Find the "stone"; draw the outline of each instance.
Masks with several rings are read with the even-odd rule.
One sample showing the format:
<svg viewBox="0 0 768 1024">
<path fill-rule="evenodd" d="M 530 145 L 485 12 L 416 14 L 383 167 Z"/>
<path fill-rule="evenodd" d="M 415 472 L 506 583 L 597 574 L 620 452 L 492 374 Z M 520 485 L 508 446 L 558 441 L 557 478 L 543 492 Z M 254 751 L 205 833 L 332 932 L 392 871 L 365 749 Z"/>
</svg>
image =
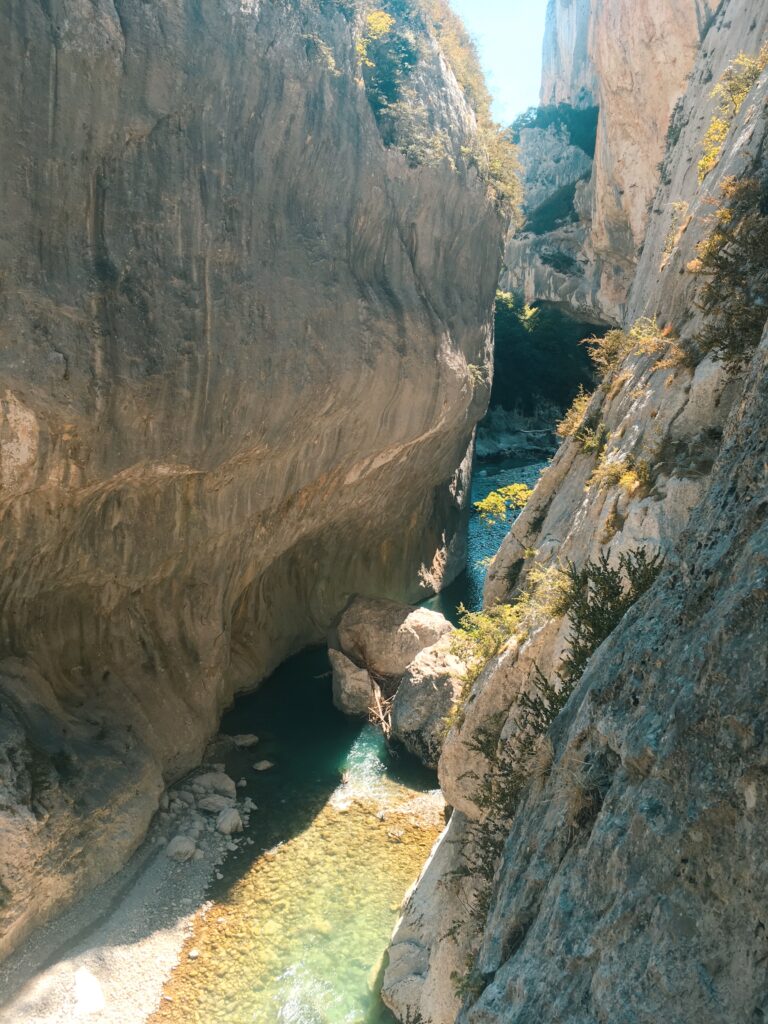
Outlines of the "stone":
<svg viewBox="0 0 768 1024">
<path fill-rule="evenodd" d="M 200 955 L 200 951 L 196 948 L 192 948 L 187 952 L 188 959 L 193 960 L 197 960 Z"/>
<path fill-rule="evenodd" d="M 367 716 L 371 708 L 373 681 L 366 669 L 361 669 L 342 653 L 329 648 L 329 654 L 332 670 L 332 689 L 334 705 L 345 714 L 353 716 L 360 715 Z"/>
<path fill-rule="evenodd" d="M 195 797 L 193 793 L 187 790 L 181 790 L 176 793 L 178 800 L 191 807 L 195 807 Z"/>
<path fill-rule="evenodd" d="M 218 814 L 224 810 L 232 807 L 234 802 L 231 798 L 225 797 L 218 794 L 214 794 L 201 798 L 198 802 L 198 808 L 209 813 L 214 813 Z"/>
<path fill-rule="evenodd" d="M 196 850 L 196 845 L 194 840 L 187 836 L 177 835 L 167 845 L 165 851 L 168 858 L 177 862 L 186 862 L 190 860 L 194 857 Z"/>
<path fill-rule="evenodd" d="M 232 737 L 235 747 L 239 749 L 247 749 L 256 746 L 259 741 L 259 737 L 253 734 L 239 734 Z"/>
<path fill-rule="evenodd" d="M 216 827 L 218 832 L 228 836 L 243 831 L 243 824 L 239 812 L 234 808 L 229 808 L 221 811 L 217 818 Z"/>
<path fill-rule="evenodd" d="M 451 652 L 452 636 L 448 633 L 430 647 L 420 652 L 407 668 L 393 700 L 391 717 L 392 735 L 427 766 L 436 767 L 441 752 L 449 718 L 463 690 L 466 665 Z"/>
<path fill-rule="evenodd" d="M 267 771 L 275 767 L 274 763 L 268 760 L 263 760 L 258 762 L 253 765 L 253 769 L 258 772 L 262 772 Z"/>
<path fill-rule="evenodd" d="M 385 677 L 400 677 L 416 655 L 452 629 L 451 624 L 438 612 L 385 600 L 355 597 L 344 611 L 337 627 L 339 649 L 347 657 L 375 674 Z"/>
<path fill-rule="evenodd" d="M 233 779 L 220 771 L 203 774 L 195 778 L 195 782 L 197 786 L 201 787 L 204 791 L 217 793 L 223 796 L 234 798 L 236 797 L 236 785 Z"/>
</svg>

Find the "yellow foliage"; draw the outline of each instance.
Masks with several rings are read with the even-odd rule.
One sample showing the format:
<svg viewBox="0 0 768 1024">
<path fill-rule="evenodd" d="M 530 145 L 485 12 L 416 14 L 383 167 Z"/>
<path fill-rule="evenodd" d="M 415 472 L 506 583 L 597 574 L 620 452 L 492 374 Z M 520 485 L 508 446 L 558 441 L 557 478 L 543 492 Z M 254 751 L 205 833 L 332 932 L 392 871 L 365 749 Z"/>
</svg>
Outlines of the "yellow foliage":
<svg viewBox="0 0 768 1024">
<path fill-rule="evenodd" d="M 368 67 L 374 66 L 368 56 L 368 49 L 371 43 L 388 35 L 395 24 L 395 18 L 387 12 L 379 9 L 369 12 L 365 19 L 365 31 L 362 37 L 358 40 L 356 49 L 362 63 Z"/>
<path fill-rule="evenodd" d="M 717 113 L 713 117 L 702 143 L 703 154 L 698 163 L 699 181 L 702 182 L 718 163 L 731 125 L 753 87 L 768 64 L 768 41 L 762 47 L 756 58 L 742 52 L 735 56 L 710 95 L 719 100 Z"/>
<path fill-rule="evenodd" d="M 557 435 L 563 439 L 575 435 L 582 426 L 588 408 L 592 398 L 592 394 L 587 392 L 581 385 L 577 394 L 571 406 L 563 418 L 557 423 L 556 430 Z"/>
<path fill-rule="evenodd" d="M 491 493 L 484 499 L 475 503 L 475 507 L 484 522 L 488 525 L 494 525 L 499 522 L 505 522 L 509 511 L 513 509 L 519 510 L 526 506 L 533 492 L 526 484 L 516 483 L 499 489 Z"/>
</svg>

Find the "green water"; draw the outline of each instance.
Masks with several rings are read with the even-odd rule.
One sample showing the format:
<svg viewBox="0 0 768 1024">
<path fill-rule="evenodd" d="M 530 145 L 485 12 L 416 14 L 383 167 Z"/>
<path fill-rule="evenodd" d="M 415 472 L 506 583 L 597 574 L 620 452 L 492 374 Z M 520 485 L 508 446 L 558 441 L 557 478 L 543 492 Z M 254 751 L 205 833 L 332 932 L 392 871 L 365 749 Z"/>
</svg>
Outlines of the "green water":
<svg viewBox="0 0 768 1024">
<path fill-rule="evenodd" d="M 238 794 L 256 803 L 246 835 L 250 840 L 230 855 L 210 894 L 213 905 L 198 917 L 187 948 L 200 952 L 194 960 L 184 955 L 165 991 L 165 1000 L 151 1020 L 157 1024 L 393 1024 L 378 995 L 381 963 L 405 892 L 416 879 L 443 825 L 436 776 L 405 755 L 393 756 L 377 729 L 339 714 L 333 707 L 327 652 L 313 650 L 288 661 L 254 695 L 241 699 L 221 723 L 224 734 L 255 733 L 261 740 L 256 748 L 233 753 L 226 762 L 227 773 L 248 783 Z M 454 619 L 458 602 L 479 608 L 486 569 L 481 560 L 495 553 L 510 524 L 487 528 L 474 513 L 470 520 L 468 572 L 432 604 Z M 534 484 L 542 467 L 504 462 L 477 467 L 473 487 L 473 502 L 510 482 Z M 262 759 L 276 763 L 273 770 L 257 774 L 251 766 Z"/>
<path fill-rule="evenodd" d="M 239 702 L 221 725 L 225 733 L 255 732 L 261 739 L 258 748 L 235 753 L 226 764 L 231 776 L 248 780 L 247 788 L 239 792 L 257 803 L 247 834 L 256 842 L 232 855 L 211 894 L 215 906 L 198 919 L 191 943 L 201 954 L 193 961 L 183 957 L 165 993 L 170 997 L 152 1020 L 229 1024 L 380 1024 L 394 1020 L 378 999 L 377 970 L 407 888 L 414 881 L 442 826 L 442 806 L 434 794 L 436 777 L 406 756 L 393 757 L 377 730 L 341 716 L 331 705 L 326 652 L 308 652 L 286 663 L 258 693 Z M 265 758 L 276 763 L 270 772 L 254 773 L 252 763 Z"/>
</svg>

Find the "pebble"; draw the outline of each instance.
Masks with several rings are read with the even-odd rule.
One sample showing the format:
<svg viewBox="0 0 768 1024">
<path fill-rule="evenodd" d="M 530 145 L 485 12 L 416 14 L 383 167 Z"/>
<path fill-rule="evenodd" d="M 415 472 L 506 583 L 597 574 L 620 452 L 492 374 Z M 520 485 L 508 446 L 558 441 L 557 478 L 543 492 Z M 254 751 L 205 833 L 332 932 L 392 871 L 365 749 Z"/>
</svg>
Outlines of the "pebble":
<svg viewBox="0 0 768 1024">
<path fill-rule="evenodd" d="M 187 955 L 190 960 L 195 960 L 199 958 L 200 954 L 199 950 L 196 948 L 192 948 L 194 949 L 189 950 Z"/>
<path fill-rule="evenodd" d="M 266 771 L 275 767 L 274 763 L 268 760 L 263 760 L 258 762 L 253 765 L 253 769 L 258 772 Z"/>
</svg>

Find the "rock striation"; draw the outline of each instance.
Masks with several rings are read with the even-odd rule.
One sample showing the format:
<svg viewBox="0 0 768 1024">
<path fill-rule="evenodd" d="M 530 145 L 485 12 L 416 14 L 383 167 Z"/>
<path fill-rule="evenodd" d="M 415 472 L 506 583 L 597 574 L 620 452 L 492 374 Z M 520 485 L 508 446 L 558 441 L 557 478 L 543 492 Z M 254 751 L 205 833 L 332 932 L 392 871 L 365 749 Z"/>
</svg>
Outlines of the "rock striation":
<svg viewBox="0 0 768 1024">
<path fill-rule="evenodd" d="M 459 161 L 412 167 L 398 150 L 385 148 L 359 76 L 352 27 L 335 3 L 224 0 L 182 5 L 172 0 L 12 0 L 0 9 L 4 56 L 0 70 L 0 361 L 0 567 L 0 956 L 54 911 L 121 865 L 143 835 L 165 783 L 196 765 L 226 703 L 303 645 L 320 639 L 353 592 L 413 599 L 443 585 L 462 566 L 465 469 L 459 469 L 488 398 L 474 371 L 488 361 L 502 227 L 479 179 Z M 448 65 L 433 46 L 434 60 L 415 83 L 436 127 L 458 155 L 475 128 L 472 114 Z"/>
<path fill-rule="evenodd" d="M 593 397 L 585 419 L 605 431 L 601 466 L 643 466 L 641 483 L 607 471 L 596 478 L 597 458 L 577 435 L 564 443 L 489 569 L 485 604 L 514 600 L 568 560 L 580 566 L 606 552 L 611 561 L 637 548 L 664 555 L 664 567 L 653 585 L 594 653 L 567 704 L 528 762 L 527 780 L 510 808 L 489 807 L 479 787 L 505 756 L 521 749 L 525 700 L 537 696 L 537 671 L 553 680 L 568 644 L 569 618 L 541 607 L 523 634 L 486 665 L 445 743 L 439 765 L 441 786 L 455 813 L 407 904 L 391 945 L 383 995 L 400 1020 L 418 1018 L 438 1024 L 523 1024 L 529 1021 L 712 1024 L 762 1020 L 768 1013 L 763 975 L 765 902 L 765 688 L 768 683 L 768 555 L 766 449 L 768 437 L 768 327 L 742 373 L 732 374 L 710 357 L 687 363 L 675 349 L 674 335 L 688 345 L 703 325 L 699 277 L 686 268 L 713 227 L 712 210 L 724 180 L 764 174 L 768 155 L 768 72 L 764 71 L 731 125 L 717 169 L 700 185 L 697 170 L 702 140 L 714 110 L 712 86 L 739 51 L 756 55 L 768 37 L 768 10 L 753 0 L 726 0 L 708 28 L 679 109 L 632 287 L 622 299 L 626 326 L 639 316 L 656 317 L 668 340 L 656 350 L 632 350 Z M 494 847 L 490 827 L 502 823 L 503 831 Z"/>
</svg>

